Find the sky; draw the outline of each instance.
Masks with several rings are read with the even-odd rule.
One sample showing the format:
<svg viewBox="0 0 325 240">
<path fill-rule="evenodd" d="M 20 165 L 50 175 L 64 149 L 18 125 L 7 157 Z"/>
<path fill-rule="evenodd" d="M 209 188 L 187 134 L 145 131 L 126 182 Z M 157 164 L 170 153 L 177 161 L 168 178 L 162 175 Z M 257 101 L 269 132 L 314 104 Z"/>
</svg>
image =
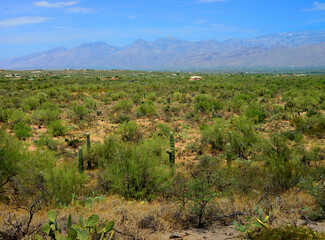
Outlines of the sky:
<svg viewBox="0 0 325 240">
<path fill-rule="evenodd" d="M 191 41 L 214 39 L 221 41 L 232 38 L 251 38 L 267 34 L 296 31 L 302 31 L 325 30 L 325 1 L 293 0 L 162 0 L 60 0 L 56 1 L 30 0 L 0 0 L 0 59 L 28 54 L 62 46 L 69 48 L 77 46 L 83 43 L 102 41 L 115 46 L 125 46 L 137 39 L 143 39 L 147 41 L 153 41 L 158 38 L 171 36 L 181 39 Z"/>
</svg>

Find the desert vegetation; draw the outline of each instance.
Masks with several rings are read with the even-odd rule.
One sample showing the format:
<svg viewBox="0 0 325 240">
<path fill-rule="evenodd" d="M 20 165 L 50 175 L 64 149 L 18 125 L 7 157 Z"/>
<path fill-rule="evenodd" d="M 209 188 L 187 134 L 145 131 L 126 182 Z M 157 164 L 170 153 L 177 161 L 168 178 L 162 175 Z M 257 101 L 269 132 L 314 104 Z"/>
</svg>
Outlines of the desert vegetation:
<svg viewBox="0 0 325 240">
<path fill-rule="evenodd" d="M 234 237 L 239 234 L 250 239 L 324 239 L 325 199 L 325 75 L 227 74 L 203 73 L 200 81 L 189 81 L 190 73 L 122 71 L 97 71 L 89 70 L 42 71 L 0 72 L 0 191 L 1 211 L 0 236 L 4 239 L 167 239 L 171 236 L 180 239 L 198 239 L 202 236 L 181 233 L 189 229 L 209 229 L 213 226 L 232 226 Z"/>
</svg>

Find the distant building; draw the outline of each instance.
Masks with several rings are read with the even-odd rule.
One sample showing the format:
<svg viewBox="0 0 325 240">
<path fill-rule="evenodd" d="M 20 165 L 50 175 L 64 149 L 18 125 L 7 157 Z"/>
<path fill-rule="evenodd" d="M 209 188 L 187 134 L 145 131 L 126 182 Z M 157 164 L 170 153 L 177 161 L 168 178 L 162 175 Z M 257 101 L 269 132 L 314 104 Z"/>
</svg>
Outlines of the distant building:
<svg viewBox="0 0 325 240">
<path fill-rule="evenodd" d="M 4 69 L 0 69 L 0 71 L 4 71 Z"/>
<path fill-rule="evenodd" d="M 202 80 L 203 78 L 199 76 L 191 76 L 189 79 L 189 81 L 193 81 Z"/>
</svg>

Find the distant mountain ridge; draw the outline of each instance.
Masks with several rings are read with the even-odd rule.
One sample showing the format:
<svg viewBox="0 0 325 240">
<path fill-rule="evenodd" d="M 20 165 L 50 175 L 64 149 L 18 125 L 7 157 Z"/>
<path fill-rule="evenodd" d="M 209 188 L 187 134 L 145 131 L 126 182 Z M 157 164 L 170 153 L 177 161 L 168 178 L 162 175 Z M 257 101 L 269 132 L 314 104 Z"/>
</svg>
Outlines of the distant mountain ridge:
<svg viewBox="0 0 325 240">
<path fill-rule="evenodd" d="M 325 31 L 304 31 L 302 32 L 296 32 L 273 34 L 263 36 L 251 39 L 231 39 L 221 42 L 212 39 L 208 40 L 192 42 L 173 38 L 174 37 L 160 38 L 152 42 L 139 39 L 124 47 L 116 47 L 103 42 L 86 43 L 70 49 L 63 47 L 54 48 L 47 51 L 39 52 L 24 56 L 0 60 L 0 68 L 5 69 L 53 69 L 76 68 L 110 69 L 114 68 L 121 69 L 150 70 L 196 68 L 241 67 L 290 67 L 325 66 Z"/>
</svg>

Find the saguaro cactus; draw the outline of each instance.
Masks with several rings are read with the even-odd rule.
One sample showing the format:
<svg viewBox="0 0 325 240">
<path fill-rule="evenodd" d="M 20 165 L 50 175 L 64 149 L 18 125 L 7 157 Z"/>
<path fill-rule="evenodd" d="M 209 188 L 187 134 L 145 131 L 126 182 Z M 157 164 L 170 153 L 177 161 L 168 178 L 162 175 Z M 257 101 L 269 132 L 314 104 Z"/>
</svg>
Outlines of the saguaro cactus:
<svg viewBox="0 0 325 240">
<path fill-rule="evenodd" d="M 83 167 L 83 156 L 82 149 L 80 146 L 78 150 L 79 156 L 79 171 L 82 172 L 83 172 L 84 168 Z"/>
<path fill-rule="evenodd" d="M 222 133 L 220 128 L 219 127 L 217 134 L 216 143 L 217 141 L 217 149 L 221 151 L 222 149 L 223 151 L 223 146 L 224 146 Z"/>
<path fill-rule="evenodd" d="M 89 157 L 90 145 L 90 134 L 88 133 L 86 134 L 87 142 L 87 149 L 88 155 Z M 87 161 L 88 169 L 92 168 L 91 167 L 91 160 L 92 159 L 88 158 L 88 163 Z"/>
<path fill-rule="evenodd" d="M 86 134 L 87 142 L 87 150 L 91 149 L 90 148 L 90 134 L 88 133 Z"/>
<path fill-rule="evenodd" d="M 170 149 L 169 149 L 165 151 L 169 154 L 169 158 L 170 166 L 173 166 L 175 163 L 175 146 L 174 137 L 172 132 L 170 132 Z"/>
<path fill-rule="evenodd" d="M 212 110 L 211 108 L 212 116 L 211 114 L 212 118 L 215 118 L 216 117 L 214 105 L 212 105 Z"/>
<path fill-rule="evenodd" d="M 227 143 L 226 150 L 226 154 L 227 166 L 230 167 L 231 165 L 231 160 L 232 162 L 231 155 L 231 147 L 230 143 Z"/>
</svg>

